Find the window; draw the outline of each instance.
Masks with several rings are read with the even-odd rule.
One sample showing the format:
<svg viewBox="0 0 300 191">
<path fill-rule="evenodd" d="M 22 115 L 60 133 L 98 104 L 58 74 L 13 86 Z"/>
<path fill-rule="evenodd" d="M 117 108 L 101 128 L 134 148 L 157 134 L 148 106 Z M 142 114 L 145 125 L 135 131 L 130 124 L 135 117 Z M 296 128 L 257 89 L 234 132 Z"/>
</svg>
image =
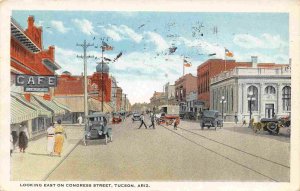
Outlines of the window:
<svg viewBox="0 0 300 191">
<path fill-rule="evenodd" d="M 285 86 L 282 90 L 282 97 L 283 107 L 283 111 L 290 111 L 291 109 L 291 87 L 289 86 Z"/>
<path fill-rule="evenodd" d="M 265 89 L 265 94 L 275 94 L 276 91 L 274 87 L 272 86 L 267 86 Z"/>
<path fill-rule="evenodd" d="M 256 87 L 252 85 L 253 86 L 249 86 L 247 91 L 248 107 L 248 111 L 250 111 L 250 107 L 251 107 L 251 111 L 258 111 L 258 91 L 257 87 Z M 252 94 L 250 97 L 251 92 Z"/>
</svg>

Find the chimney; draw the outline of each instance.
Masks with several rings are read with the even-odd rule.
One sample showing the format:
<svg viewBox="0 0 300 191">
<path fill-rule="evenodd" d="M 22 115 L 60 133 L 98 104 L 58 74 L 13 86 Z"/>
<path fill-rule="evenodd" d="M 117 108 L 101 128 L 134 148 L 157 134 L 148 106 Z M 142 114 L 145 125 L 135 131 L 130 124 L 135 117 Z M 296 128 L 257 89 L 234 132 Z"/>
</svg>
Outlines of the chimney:
<svg viewBox="0 0 300 191">
<path fill-rule="evenodd" d="M 257 67 L 258 61 L 258 57 L 256 56 L 251 56 L 252 67 L 255 68 Z"/>
<path fill-rule="evenodd" d="M 28 29 L 29 29 L 33 28 L 34 24 L 34 19 L 35 21 L 34 16 L 30 15 L 28 18 L 28 22 L 27 20 L 28 24 Z"/>
<path fill-rule="evenodd" d="M 49 55 L 54 61 L 54 54 L 55 48 L 52 44 L 52 46 L 49 46 L 49 54 L 51 55 Z"/>
</svg>

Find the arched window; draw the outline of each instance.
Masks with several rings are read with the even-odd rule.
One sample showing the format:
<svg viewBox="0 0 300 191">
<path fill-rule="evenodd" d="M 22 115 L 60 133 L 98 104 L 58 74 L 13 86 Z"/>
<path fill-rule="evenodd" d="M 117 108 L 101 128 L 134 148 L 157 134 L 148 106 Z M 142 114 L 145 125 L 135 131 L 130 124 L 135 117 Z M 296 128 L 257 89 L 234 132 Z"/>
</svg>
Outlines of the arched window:
<svg viewBox="0 0 300 191">
<path fill-rule="evenodd" d="M 248 111 L 250 111 L 250 107 L 251 107 L 251 111 L 258 111 L 258 91 L 257 87 L 253 86 L 249 86 L 247 90 L 248 107 Z"/>
<path fill-rule="evenodd" d="M 290 111 L 291 109 L 291 87 L 289 86 L 285 86 L 282 90 L 282 97 L 283 107 L 283 111 Z"/>
<path fill-rule="evenodd" d="M 272 86 L 267 86 L 265 89 L 265 94 L 275 94 L 276 91 L 274 87 Z"/>
</svg>

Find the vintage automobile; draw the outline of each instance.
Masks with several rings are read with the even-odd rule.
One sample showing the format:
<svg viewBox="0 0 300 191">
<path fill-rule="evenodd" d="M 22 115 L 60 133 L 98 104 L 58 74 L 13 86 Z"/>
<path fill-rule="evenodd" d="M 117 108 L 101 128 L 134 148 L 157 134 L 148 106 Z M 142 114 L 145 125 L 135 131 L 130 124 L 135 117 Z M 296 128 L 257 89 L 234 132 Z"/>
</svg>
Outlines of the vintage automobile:
<svg viewBox="0 0 300 191">
<path fill-rule="evenodd" d="M 221 116 L 218 111 L 214 110 L 204 110 L 201 117 L 200 121 L 200 125 L 202 130 L 205 128 L 203 127 L 208 127 L 208 130 L 211 127 L 215 127 L 215 131 L 217 128 L 218 127 L 223 127 L 223 121 L 221 117 Z"/>
<path fill-rule="evenodd" d="M 138 113 L 133 113 L 132 120 L 132 122 L 136 121 L 140 121 L 140 116 L 142 116 Z"/>
<path fill-rule="evenodd" d="M 108 138 L 112 143 L 112 129 L 108 127 L 109 116 L 106 114 L 99 112 L 97 112 L 90 115 L 86 116 L 87 121 L 85 125 L 85 133 L 83 141 L 84 145 L 86 146 L 88 141 L 91 140 L 101 139 L 105 139 L 105 144 L 109 143 L 108 142 Z"/>
<path fill-rule="evenodd" d="M 118 124 L 122 122 L 122 115 L 119 113 L 113 113 L 112 119 L 112 123 L 114 124 Z"/>
<path fill-rule="evenodd" d="M 289 128 L 289 132 L 290 131 L 290 127 L 291 121 L 289 116 L 285 117 L 282 117 L 277 119 L 275 118 L 263 118 L 259 121 L 261 122 L 253 123 L 253 129 L 255 133 L 256 133 L 262 130 L 269 132 L 271 134 L 278 134 L 281 127 L 282 128 Z"/>
</svg>

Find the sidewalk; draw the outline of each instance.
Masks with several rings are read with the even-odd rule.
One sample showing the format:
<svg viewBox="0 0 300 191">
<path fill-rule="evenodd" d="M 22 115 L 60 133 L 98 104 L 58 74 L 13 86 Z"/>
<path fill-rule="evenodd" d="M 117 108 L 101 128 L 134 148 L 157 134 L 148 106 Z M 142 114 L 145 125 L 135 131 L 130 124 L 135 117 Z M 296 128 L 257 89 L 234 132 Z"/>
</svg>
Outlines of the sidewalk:
<svg viewBox="0 0 300 191">
<path fill-rule="evenodd" d="M 46 146 L 47 148 L 47 139 L 46 135 L 39 138 L 35 140 L 29 141 L 28 146 L 25 153 L 21 153 L 17 150 L 14 151 L 11 158 L 11 181 L 23 181 L 28 180 L 35 181 L 33 180 L 39 181 L 44 180 L 48 175 L 72 150 L 79 142 L 83 136 L 83 126 L 73 125 L 64 125 L 67 134 L 67 138 L 64 143 L 63 147 L 62 156 L 60 157 L 56 156 L 50 157 L 47 153 Z"/>
</svg>

